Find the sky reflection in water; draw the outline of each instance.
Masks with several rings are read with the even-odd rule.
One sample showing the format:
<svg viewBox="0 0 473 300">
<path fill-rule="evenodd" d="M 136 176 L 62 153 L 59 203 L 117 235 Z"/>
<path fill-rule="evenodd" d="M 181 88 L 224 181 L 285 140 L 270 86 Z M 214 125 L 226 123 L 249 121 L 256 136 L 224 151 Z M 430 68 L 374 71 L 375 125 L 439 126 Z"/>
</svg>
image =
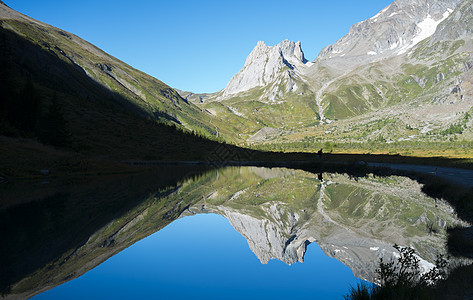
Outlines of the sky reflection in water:
<svg viewBox="0 0 473 300">
<path fill-rule="evenodd" d="M 207 214 L 178 219 L 168 226 L 109 259 L 104 263 L 75 280 L 66 283 L 56 288 L 34 297 L 34 299 L 200 299 L 286 299 L 290 297 L 303 297 L 307 299 L 341 299 L 351 285 L 355 285 L 359 280 L 354 277 L 352 271 L 340 262 L 325 255 L 316 243 L 312 243 L 308 248 L 304 263 L 297 263 L 290 266 L 277 260 L 272 260 L 266 265 L 262 264 L 249 248 L 246 239 L 233 229 L 228 220 L 221 216 L 213 214 Z"/>
</svg>

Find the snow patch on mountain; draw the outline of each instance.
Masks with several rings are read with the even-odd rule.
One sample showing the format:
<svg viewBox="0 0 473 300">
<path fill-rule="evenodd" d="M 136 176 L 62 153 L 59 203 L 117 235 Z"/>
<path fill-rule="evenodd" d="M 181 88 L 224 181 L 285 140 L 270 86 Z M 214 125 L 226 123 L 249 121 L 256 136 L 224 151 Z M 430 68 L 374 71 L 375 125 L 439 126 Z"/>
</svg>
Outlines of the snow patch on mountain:
<svg viewBox="0 0 473 300">
<path fill-rule="evenodd" d="M 357 66 L 391 57 L 397 56 L 405 53 L 419 43 L 434 34 L 439 24 L 448 18 L 463 0 L 447 0 L 443 1 L 423 0 L 396 0 L 373 17 L 352 26 L 349 33 L 332 45 L 328 46 L 321 51 L 316 61 L 330 61 L 329 65 L 335 62 L 344 68 Z"/>
<path fill-rule="evenodd" d="M 453 10 L 449 8 L 444 13 L 442 19 L 436 20 L 429 14 L 426 19 L 425 19 L 416 25 L 419 29 L 419 33 L 415 36 L 413 38 L 411 42 L 403 47 L 399 49 L 398 54 L 403 54 L 416 45 L 420 42 L 434 34 L 436 30 L 438 25 L 448 17 L 453 11 Z"/>
</svg>

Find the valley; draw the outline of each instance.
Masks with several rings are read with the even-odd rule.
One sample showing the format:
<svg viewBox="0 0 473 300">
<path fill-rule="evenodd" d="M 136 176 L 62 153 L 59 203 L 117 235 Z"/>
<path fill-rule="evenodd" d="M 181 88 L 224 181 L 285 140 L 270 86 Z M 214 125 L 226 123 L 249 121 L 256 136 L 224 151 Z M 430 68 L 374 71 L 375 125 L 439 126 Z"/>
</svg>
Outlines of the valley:
<svg viewBox="0 0 473 300">
<path fill-rule="evenodd" d="M 272 45 L 258 40 L 242 66 L 222 90 L 209 94 L 177 89 L 129 65 L 78 36 L 20 13 L 0 0 L 0 231 L 4 240 L 0 247 L 0 298 L 18 299 L 84 292 L 118 293 L 123 288 L 133 290 L 133 298 L 155 297 L 220 299 L 228 293 L 235 297 L 262 299 L 272 292 L 282 299 L 315 296 L 311 288 L 335 290 L 359 279 L 379 285 L 379 263 L 399 259 L 399 246 L 412 248 L 420 271 L 435 270 L 439 255 L 448 255 L 453 276 L 440 278 L 441 284 L 453 286 L 453 294 L 471 293 L 471 278 L 473 201 L 473 0 L 396 0 L 372 17 L 351 26 L 343 37 L 322 49 L 313 61 L 306 60 L 301 41 L 283 40 Z M 191 36 L 193 21 L 176 19 L 161 28 L 154 28 L 154 36 L 143 36 L 142 48 L 153 39 L 176 52 L 194 43 L 179 45 L 162 38 L 163 32 L 183 25 Z M 332 283 L 312 282 L 314 273 L 322 277 L 338 264 Z M 179 58 L 190 64 L 197 58 L 190 54 Z M 127 272 L 142 263 L 144 267 L 136 273 Z M 106 289 L 103 280 L 116 284 L 114 288 Z M 214 15 L 198 21 L 204 23 L 219 17 Z M 148 60 L 173 60 L 161 55 Z M 431 296 L 440 286 L 427 287 Z M 159 10 L 159 18 L 173 11 Z M 186 232 L 173 231 L 180 223 Z M 345 278 L 342 285 L 336 279 L 341 273 Z M 466 280 L 457 280 L 455 274 L 465 275 Z M 112 297 L 95 293 L 92 298 Z M 124 40 L 120 47 L 131 46 Z M 316 249 L 321 256 L 313 258 Z M 231 61 L 241 58 L 226 56 Z"/>
<path fill-rule="evenodd" d="M 321 149 L 326 153 L 385 154 L 418 157 L 443 157 L 471 159 L 473 142 L 473 36 L 471 32 L 471 1 L 452 1 L 425 7 L 420 0 L 410 2 L 396 1 L 376 16 L 352 26 L 348 34 L 334 44 L 323 49 L 314 61 L 306 61 L 301 42 L 285 41 L 271 47 L 260 41 L 247 58 L 243 67 L 221 92 L 201 94 L 176 90 L 120 61 L 74 35 L 27 17 L 1 4 L 3 85 L 7 86 L 4 99 L 19 98 L 29 80 L 33 84 L 31 109 L 24 114 L 37 114 L 31 124 L 17 117 L 19 108 L 5 100 L 2 128 L 2 135 L 38 140 L 81 155 L 106 157 L 115 160 L 204 160 L 222 143 L 262 151 L 295 152 L 316 152 Z M 62 127 L 62 133 L 48 132 L 50 124 L 45 121 L 54 101 L 66 123 Z M 48 134 L 60 135 L 64 141 L 51 140 Z M 413 29 L 405 33 L 401 30 L 409 25 Z M 187 148 L 188 143 L 201 146 Z M 408 9 L 413 15 L 406 17 Z"/>
<path fill-rule="evenodd" d="M 285 40 L 276 46 L 268 46 L 260 41 L 247 59 L 244 67 L 228 84 L 226 88 L 215 94 L 195 95 L 188 99 L 202 108 L 212 112 L 214 119 L 224 118 L 229 122 L 234 132 L 229 138 L 239 144 L 246 144 L 254 148 L 287 151 L 317 151 L 327 143 L 332 144 L 326 150 L 340 152 L 356 152 L 395 153 L 418 156 L 444 155 L 456 157 L 471 155 L 463 148 L 470 148 L 473 136 L 471 115 L 473 111 L 472 35 L 469 29 L 471 6 L 469 1 L 452 1 L 424 8 L 419 0 L 408 3 L 396 1 L 376 16 L 353 26 L 348 34 L 333 45 L 323 50 L 313 62 L 306 62 L 300 44 Z M 415 30 L 404 33 L 400 24 L 412 26 Z M 406 18 L 404 10 L 412 10 L 415 17 Z M 458 34 L 450 35 L 453 27 Z M 453 25 L 453 19 L 463 21 Z"/>
</svg>

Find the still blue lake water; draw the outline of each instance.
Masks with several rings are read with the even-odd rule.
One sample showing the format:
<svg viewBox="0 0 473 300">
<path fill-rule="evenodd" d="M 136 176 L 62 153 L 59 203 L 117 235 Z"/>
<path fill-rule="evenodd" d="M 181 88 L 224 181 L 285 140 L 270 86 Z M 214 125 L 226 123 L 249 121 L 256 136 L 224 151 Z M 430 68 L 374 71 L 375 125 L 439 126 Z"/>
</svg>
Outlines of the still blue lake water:
<svg viewBox="0 0 473 300">
<path fill-rule="evenodd" d="M 214 214 L 201 214 L 178 219 L 163 229 L 131 246 L 82 276 L 36 296 L 32 299 L 286 299 L 290 298 L 309 299 L 341 299 L 351 286 L 355 286 L 360 280 L 354 277 L 352 270 L 335 259 L 326 256 L 316 243 L 309 244 L 304 263 L 289 265 L 277 260 L 272 260 L 267 264 L 262 264 L 249 247 L 244 237 L 234 229 L 225 217 Z"/>
</svg>

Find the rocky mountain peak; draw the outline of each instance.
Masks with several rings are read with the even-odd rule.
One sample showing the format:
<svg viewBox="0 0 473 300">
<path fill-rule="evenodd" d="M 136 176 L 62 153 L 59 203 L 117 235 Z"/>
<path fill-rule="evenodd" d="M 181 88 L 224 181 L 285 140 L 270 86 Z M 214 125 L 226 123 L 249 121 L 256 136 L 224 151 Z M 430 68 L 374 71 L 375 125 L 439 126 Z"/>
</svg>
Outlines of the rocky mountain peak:
<svg viewBox="0 0 473 300">
<path fill-rule="evenodd" d="M 318 60 L 347 58 L 356 63 L 362 64 L 392 56 L 403 54 L 420 42 L 434 34 L 438 25 L 450 15 L 463 0 L 447 0 L 443 1 L 425 0 L 396 0 L 373 17 L 352 26 L 348 34 L 334 44 L 323 49 L 319 55 Z"/>
<path fill-rule="evenodd" d="M 296 42 L 285 40 L 274 46 L 267 46 L 264 41 L 259 41 L 247 58 L 244 67 L 230 81 L 227 86 L 223 91 L 223 97 L 227 97 L 242 92 L 247 91 L 253 88 L 266 86 L 279 79 L 282 72 L 285 77 L 291 76 L 286 72 L 292 70 L 304 65 L 307 61 L 302 50 L 300 42 Z"/>
<path fill-rule="evenodd" d="M 466 37 L 471 37 L 473 34 L 473 0 L 467 0 L 462 3 L 452 14 L 450 18 L 444 22 L 443 22 L 438 26 L 436 31 L 432 38 L 429 42 L 431 45 L 439 41 L 453 40 L 462 39 Z"/>
<path fill-rule="evenodd" d="M 298 215 L 290 214 L 286 211 L 277 205 L 265 208 L 269 215 L 275 217 L 275 220 L 257 218 L 249 215 L 243 214 L 230 208 L 223 208 L 223 214 L 230 222 L 233 227 L 245 237 L 251 250 L 263 264 L 267 264 L 271 259 L 277 259 L 290 265 L 298 262 L 303 262 L 307 247 L 313 239 L 309 241 L 304 237 L 298 236 L 294 231 L 295 224 L 297 223 Z M 283 214 L 290 221 L 286 224 L 281 221 Z"/>
<path fill-rule="evenodd" d="M 305 63 L 306 61 L 301 46 L 301 42 L 299 41 L 295 43 L 286 39 L 276 46 L 280 47 L 279 48 L 281 52 L 282 57 L 286 59 L 290 59 L 292 58 L 301 63 Z"/>
<path fill-rule="evenodd" d="M 289 61 L 289 60 L 301 63 L 307 62 L 305 58 L 302 50 L 300 41 L 296 42 L 290 41 L 287 39 L 274 46 L 267 46 L 264 41 L 259 41 L 255 47 L 246 59 L 245 66 L 253 63 L 261 57 L 274 56 L 277 58 L 281 58 Z"/>
</svg>

